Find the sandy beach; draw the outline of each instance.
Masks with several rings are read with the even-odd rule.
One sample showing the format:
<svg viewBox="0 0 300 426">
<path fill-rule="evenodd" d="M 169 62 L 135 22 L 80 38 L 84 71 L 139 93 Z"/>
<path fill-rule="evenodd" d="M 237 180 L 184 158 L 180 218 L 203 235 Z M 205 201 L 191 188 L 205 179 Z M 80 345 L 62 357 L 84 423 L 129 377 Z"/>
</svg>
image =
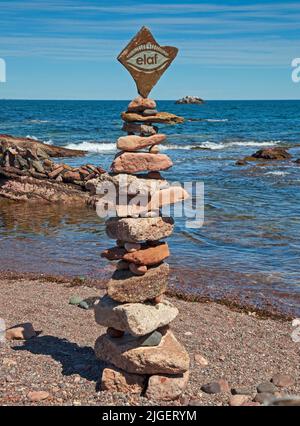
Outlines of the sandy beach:
<svg viewBox="0 0 300 426">
<path fill-rule="evenodd" d="M 95 323 L 92 309 L 86 310 L 69 304 L 70 296 L 77 295 L 85 299 L 97 297 L 103 294 L 104 290 L 72 283 L 67 281 L 58 283 L 40 279 L 17 278 L 7 275 L 0 283 L 1 298 L 0 303 L 1 316 L 6 322 L 7 327 L 30 321 L 39 335 L 27 341 L 7 341 L 0 346 L 1 362 L 0 376 L 1 374 L 0 405 L 167 405 L 165 403 L 150 400 L 132 395 L 99 391 L 99 382 L 103 365 L 94 357 L 93 346 L 96 338 L 106 330 Z M 174 332 L 187 349 L 191 358 L 191 369 L 190 380 L 187 390 L 181 398 L 167 404 L 172 405 L 228 405 L 232 395 L 228 392 L 216 394 L 207 394 L 200 389 L 203 385 L 221 379 L 227 380 L 231 388 L 246 388 L 249 394 L 246 400 L 250 401 L 255 397 L 257 385 L 270 380 L 277 373 L 289 374 L 295 380 L 295 384 L 287 388 L 278 388 L 278 395 L 300 395 L 299 343 L 294 343 L 291 338 L 292 326 L 290 321 L 261 318 L 253 312 L 238 312 L 212 302 L 188 302 L 172 298 L 172 302 L 178 307 L 180 314 L 172 324 Z M 39 402 L 32 402 L 27 394 L 33 391 L 46 391 L 50 396 Z M 199 365 L 199 354 L 209 362 L 207 366 Z"/>
</svg>

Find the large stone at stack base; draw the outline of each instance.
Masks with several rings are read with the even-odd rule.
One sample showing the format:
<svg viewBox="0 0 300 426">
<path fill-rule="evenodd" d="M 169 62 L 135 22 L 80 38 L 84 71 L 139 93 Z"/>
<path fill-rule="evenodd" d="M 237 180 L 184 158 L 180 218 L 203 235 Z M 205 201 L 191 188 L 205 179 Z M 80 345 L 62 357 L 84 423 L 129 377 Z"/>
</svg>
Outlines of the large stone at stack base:
<svg viewBox="0 0 300 426">
<path fill-rule="evenodd" d="M 114 301 L 125 303 L 134 303 L 143 302 L 147 300 L 153 299 L 165 292 L 168 284 L 169 266 L 166 262 L 156 267 L 150 268 L 145 275 L 139 276 L 134 274 L 129 270 L 116 270 L 107 285 L 107 293 Z"/>
<path fill-rule="evenodd" d="M 101 379 L 101 391 L 120 392 L 134 394 L 141 394 L 145 388 L 146 382 L 146 375 L 141 375 L 128 373 L 113 366 L 109 366 L 111 367 L 104 368 Z"/>
<path fill-rule="evenodd" d="M 150 377 L 145 395 L 147 398 L 156 400 L 169 401 L 173 400 L 179 397 L 183 392 L 187 386 L 189 378 L 189 371 L 187 371 L 180 375 L 153 375 Z"/>
<path fill-rule="evenodd" d="M 149 375 L 156 374 L 182 374 L 189 370 L 189 356 L 186 350 L 178 341 L 170 330 L 161 331 L 163 335 L 161 342 L 158 346 L 146 347 L 140 347 L 140 338 L 128 338 L 128 334 L 120 338 L 113 338 L 105 334 L 101 336 L 96 340 L 95 347 L 95 351 L 96 357 L 103 361 L 110 363 L 119 368 L 127 372 L 136 374 L 145 374 Z"/>
<path fill-rule="evenodd" d="M 116 302 L 106 295 L 99 302 L 95 307 L 95 319 L 98 324 L 127 332 L 134 336 L 144 336 L 161 327 L 167 325 L 177 317 L 178 313 L 178 309 L 173 304 L 166 300 L 155 305 L 149 303 L 145 304 L 139 303 L 131 303 L 121 304 Z"/>
<path fill-rule="evenodd" d="M 121 240 L 127 242 L 132 242 L 155 241 L 168 237 L 173 233 L 174 221 L 171 217 L 157 217 L 155 218 L 111 218 L 106 221 L 106 232 L 109 237 L 116 240 Z"/>
</svg>

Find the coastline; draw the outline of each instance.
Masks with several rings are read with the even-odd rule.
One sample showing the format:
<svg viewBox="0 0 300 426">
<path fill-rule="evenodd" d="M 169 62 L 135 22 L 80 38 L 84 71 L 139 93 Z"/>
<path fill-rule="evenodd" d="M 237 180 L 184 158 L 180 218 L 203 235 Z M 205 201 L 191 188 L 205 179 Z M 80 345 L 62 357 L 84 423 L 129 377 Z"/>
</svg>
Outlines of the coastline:
<svg viewBox="0 0 300 426">
<path fill-rule="evenodd" d="M 97 392 L 97 382 L 101 373 L 102 365 L 94 358 L 93 345 L 96 337 L 106 330 L 95 323 L 92 310 L 85 310 L 68 304 L 69 298 L 73 295 L 89 298 L 102 295 L 105 291 L 87 283 L 70 281 L 62 277 L 53 282 L 47 276 L 31 278 L 7 273 L 6 278 L 2 275 L 0 282 L 1 293 L 0 308 L 1 314 L 9 326 L 24 322 L 31 322 L 40 335 L 30 340 L 6 342 L 0 349 L 3 365 L 1 372 L 4 379 L 4 385 L 0 398 L 1 405 L 129 405 L 160 405 L 159 401 L 150 401 L 140 397 L 124 395 L 119 393 Z M 191 358 L 191 377 L 189 387 L 181 399 L 168 404 L 173 405 L 228 405 L 231 396 L 229 392 L 212 395 L 207 394 L 201 390 L 201 386 L 214 380 L 226 379 L 231 387 L 248 387 L 252 393 L 248 400 L 253 399 L 256 387 L 259 383 L 270 380 L 275 373 L 289 374 L 296 379 L 296 384 L 287 389 L 280 389 L 278 393 L 293 395 L 300 393 L 299 343 L 294 343 L 291 338 L 292 324 L 281 319 L 262 318 L 252 312 L 239 312 L 228 307 L 214 302 L 190 302 L 168 297 L 179 308 L 180 314 L 171 325 L 182 344 L 186 346 Z M 49 398 L 38 403 L 29 402 L 27 395 L 31 390 L 41 390 L 49 393 Z M 195 355 L 202 355 L 209 363 L 205 367 L 197 364 Z"/>
<path fill-rule="evenodd" d="M 213 303 L 228 308 L 230 311 L 253 315 L 261 319 L 267 319 L 280 320 L 290 322 L 296 317 L 287 313 L 282 313 L 273 309 L 269 305 L 268 309 L 259 308 L 253 303 L 244 302 L 240 299 L 236 299 L 233 297 L 229 297 L 223 296 L 219 298 L 207 295 L 193 295 L 171 286 L 167 288 L 166 295 L 169 297 L 188 303 Z M 61 275 L 31 272 L 23 272 L 8 270 L 0 270 L 0 279 L 10 281 L 21 280 L 25 279 L 30 281 L 37 282 L 38 281 L 41 285 L 44 283 L 49 283 L 67 285 L 75 288 L 80 287 L 95 288 L 101 291 L 105 291 L 107 281 L 111 275 L 111 271 L 106 271 L 107 276 L 102 279 L 85 276 L 77 276 Z"/>
</svg>

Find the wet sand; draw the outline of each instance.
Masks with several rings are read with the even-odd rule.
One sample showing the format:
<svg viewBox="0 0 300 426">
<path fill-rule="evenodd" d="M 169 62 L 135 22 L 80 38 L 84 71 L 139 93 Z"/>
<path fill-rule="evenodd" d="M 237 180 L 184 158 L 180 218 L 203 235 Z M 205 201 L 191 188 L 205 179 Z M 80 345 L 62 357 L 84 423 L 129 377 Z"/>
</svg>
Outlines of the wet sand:
<svg viewBox="0 0 300 426">
<path fill-rule="evenodd" d="M 84 310 L 68 304 L 70 296 L 78 295 L 84 298 L 94 297 L 103 294 L 104 290 L 78 280 L 68 281 L 64 278 L 50 281 L 45 277 L 26 277 L 22 278 L 7 274 L 5 279 L 3 273 L 0 282 L 0 316 L 5 319 L 7 327 L 24 322 L 31 322 L 40 333 L 37 337 L 25 342 L 7 342 L 0 346 L 0 382 L 0 405 L 158 405 L 160 401 L 152 401 L 139 397 L 98 391 L 100 375 L 103 365 L 95 359 L 93 351 L 94 340 L 106 330 L 95 323 L 92 310 Z M 172 302 L 179 308 L 180 314 L 172 324 L 175 334 L 186 347 L 191 357 L 191 376 L 189 385 L 182 398 L 169 404 L 228 405 L 230 394 L 207 395 L 201 390 L 201 386 L 209 382 L 222 378 L 228 380 L 230 387 L 247 386 L 253 392 L 249 399 L 254 397 L 256 387 L 259 383 L 270 380 L 275 373 L 286 373 L 295 378 L 296 384 L 287 389 L 281 388 L 280 394 L 300 394 L 300 367 L 299 363 L 300 343 L 294 343 L 291 338 L 292 326 L 290 321 L 279 319 L 261 318 L 254 312 L 239 312 L 226 306 L 211 302 L 190 302 L 172 298 Z M 49 398 L 38 403 L 31 403 L 27 395 L 31 390 L 41 390 L 49 393 Z M 208 366 L 202 368 L 194 360 L 195 354 L 200 354 L 208 360 Z"/>
</svg>

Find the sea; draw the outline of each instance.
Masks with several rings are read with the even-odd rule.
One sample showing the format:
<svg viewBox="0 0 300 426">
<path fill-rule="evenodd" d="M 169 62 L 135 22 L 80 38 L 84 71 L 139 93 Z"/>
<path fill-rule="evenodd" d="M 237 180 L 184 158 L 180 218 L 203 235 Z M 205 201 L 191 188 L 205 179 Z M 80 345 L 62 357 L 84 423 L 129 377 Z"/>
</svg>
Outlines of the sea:
<svg viewBox="0 0 300 426">
<path fill-rule="evenodd" d="M 175 232 L 168 240 L 171 252 L 169 260 L 171 268 L 170 291 L 189 300 L 214 300 L 245 308 L 251 311 L 259 310 L 291 317 L 300 317 L 300 165 L 294 162 L 300 158 L 300 101 L 208 101 L 202 105 L 181 105 L 166 100 L 157 102 L 158 110 L 171 112 L 185 118 L 184 123 L 175 125 L 159 125 L 160 132 L 167 134 L 167 140 L 160 151 L 170 156 L 175 166 L 162 174 L 170 182 L 204 182 L 204 226 L 188 227 L 185 217 L 176 218 Z M 114 245 L 106 235 L 104 222 L 91 208 L 60 205 L 37 205 L 0 200 L 0 270 L 7 270 L 107 280 L 113 266 L 99 256 L 103 249 Z M 108 170 L 116 153 L 115 142 L 123 134 L 120 113 L 125 110 L 129 101 L 54 101 L 0 100 L 0 133 L 37 139 L 49 144 L 88 151 L 86 158 L 78 157 L 57 160 L 75 166 L 88 163 L 98 165 Z M 292 160 L 237 166 L 236 161 L 264 147 L 286 147 L 293 156 Z"/>
</svg>

